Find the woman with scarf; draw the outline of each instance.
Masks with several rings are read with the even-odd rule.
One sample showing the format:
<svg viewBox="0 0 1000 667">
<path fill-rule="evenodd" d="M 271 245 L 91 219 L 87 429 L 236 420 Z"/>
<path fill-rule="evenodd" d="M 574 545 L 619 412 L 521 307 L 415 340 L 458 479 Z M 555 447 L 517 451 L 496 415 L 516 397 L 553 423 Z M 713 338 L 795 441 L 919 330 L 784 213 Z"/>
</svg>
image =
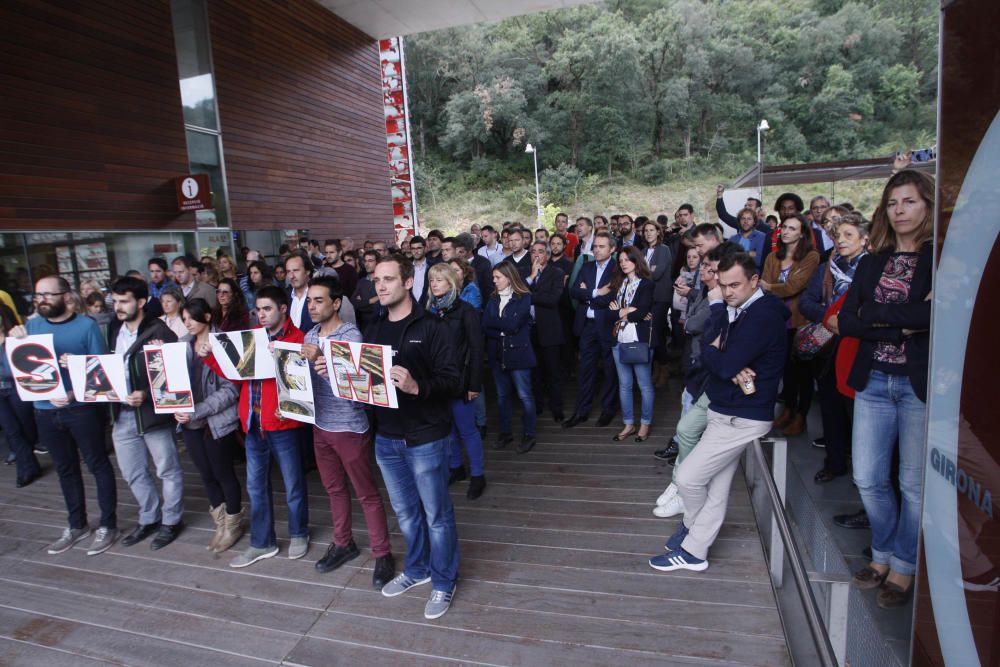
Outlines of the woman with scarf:
<svg viewBox="0 0 1000 667">
<path fill-rule="evenodd" d="M 653 307 L 654 283 L 642 252 L 633 245 L 622 249 L 618 256 L 618 269 L 610 283 L 612 292 L 616 294 L 615 300 L 610 303 L 609 310 L 618 314 L 619 318 L 615 325 L 616 340 L 612 352 L 618 376 L 619 395 L 624 425 L 623 430 L 612 438 L 615 442 L 622 441 L 633 435 L 635 442 L 643 442 L 648 438 L 652 418 L 655 392 L 651 374 L 652 358 L 651 323 L 647 318 Z M 637 379 L 641 394 L 640 428 L 636 431 L 634 416 L 633 376 Z M 647 357 L 643 360 L 630 360 L 626 357 L 625 346 L 631 343 L 642 343 Z"/>
<path fill-rule="evenodd" d="M 464 444 L 469 462 L 470 485 L 466 495 L 471 501 L 483 495 L 486 484 L 484 473 L 484 455 L 482 439 L 476 423 L 474 402 L 480 393 L 482 384 L 483 338 L 478 310 L 460 297 L 461 286 L 458 275 L 453 266 L 446 263 L 440 263 L 428 268 L 428 312 L 440 319 L 450 331 L 455 347 L 456 357 L 462 369 L 463 383 L 460 396 L 452 400 L 453 427 L 451 444 L 449 485 L 466 478 L 466 472 L 462 461 L 461 444 Z"/>
<path fill-rule="evenodd" d="M 866 255 L 869 232 L 868 223 L 859 214 L 835 205 L 823 214 L 824 227 L 831 225 L 836 251 L 831 260 L 819 267 L 799 302 L 800 311 L 805 317 L 834 334 L 838 333 L 835 314 L 828 313 L 839 310 L 839 304 L 850 286 L 861 258 Z M 851 444 L 851 426 L 853 410 L 853 401 L 838 391 L 834 364 L 840 340 L 837 335 L 814 359 L 813 368 L 819 389 L 819 399 L 823 429 L 823 440 L 819 443 L 826 447 L 826 458 L 822 469 L 815 474 L 814 481 L 821 485 L 847 473 Z"/>
<path fill-rule="evenodd" d="M 500 424 L 500 433 L 495 448 L 503 449 L 513 442 L 512 427 L 512 408 L 513 392 L 517 393 L 523 408 L 523 436 L 517 449 L 518 453 L 526 453 L 534 447 L 536 414 L 532 385 L 532 369 L 537 365 L 531 342 L 531 294 L 513 262 L 502 262 L 493 268 L 493 279 L 496 290 L 487 304 L 482 319 L 487 345 L 487 356 L 497 390 Z"/>
</svg>

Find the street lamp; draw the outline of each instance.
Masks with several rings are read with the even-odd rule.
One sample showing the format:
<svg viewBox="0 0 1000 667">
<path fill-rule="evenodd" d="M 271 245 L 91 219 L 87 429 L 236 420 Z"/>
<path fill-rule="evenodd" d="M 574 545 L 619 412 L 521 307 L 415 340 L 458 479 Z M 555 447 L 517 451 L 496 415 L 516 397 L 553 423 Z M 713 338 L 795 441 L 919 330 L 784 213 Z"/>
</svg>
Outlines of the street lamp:
<svg viewBox="0 0 1000 667">
<path fill-rule="evenodd" d="M 758 175 L 758 198 L 763 203 L 763 168 L 762 145 L 762 133 L 770 129 L 770 127 L 766 119 L 762 119 L 757 126 L 757 153 Z"/>
<path fill-rule="evenodd" d="M 536 211 L 538 224 L 540 227 L 543 219 L 543 210 L 540 201 L 540 192 L 538 175 L 537 156 L 537 149 L 530 143 L 528 143 L 524 151 L 533 155 L 536 196 Z"/>
</svg>

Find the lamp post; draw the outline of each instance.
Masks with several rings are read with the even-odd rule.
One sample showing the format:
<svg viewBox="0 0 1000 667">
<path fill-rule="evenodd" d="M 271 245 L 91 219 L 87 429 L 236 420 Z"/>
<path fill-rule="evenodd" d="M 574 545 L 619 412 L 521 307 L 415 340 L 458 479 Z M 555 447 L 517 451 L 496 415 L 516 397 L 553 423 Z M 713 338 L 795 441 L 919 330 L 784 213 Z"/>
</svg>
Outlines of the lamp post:
<svg viewBox="0 0 1000 667">
<path fill-rule="evenodd" d="M 762 119 L 757 126 L 757 153 L 758 175 L 758 199 L 763 203 L 763 171 L 762 136 L 763 132 L 768 131 L 770 127 L 766 119 Z"/>
<path fill-rule="evenodd" d="M 538 225 L 541 226 L 543 218 L 543 210 L 540 201 L 540 192 L 538 175 L 537 156 L 537 149 L 530 143 L 528 143 L 524 151 L 533 155 L 536 196 L 536 212 Z"/>
</svg>

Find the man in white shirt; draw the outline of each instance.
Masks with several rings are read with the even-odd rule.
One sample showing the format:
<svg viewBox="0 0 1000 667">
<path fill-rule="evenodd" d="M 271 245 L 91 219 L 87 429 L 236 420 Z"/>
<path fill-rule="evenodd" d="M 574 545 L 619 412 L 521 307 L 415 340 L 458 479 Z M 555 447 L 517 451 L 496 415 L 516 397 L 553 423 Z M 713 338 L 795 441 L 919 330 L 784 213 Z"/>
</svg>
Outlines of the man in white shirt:
<svg viewBox="0 0 1000 667">
<path fill-rule="evenodd" d="M 413 283 L 411 289 L 411 294 L 417 302 L 423 304 L 426 298 L 428 285 L 426 278 L 428 266 L 428 262 L 425 256 L 426 248 L 426 242 L 424 238 L 420 236 L 415 236 L 410 239 L 410 246 L 414 271 Z"/>
<path fill-rule="evenodd" d="M 285 258 L 284 265 L 286 273 L 286 279 L 289 285 L 289 295 L 290 301 L 289 316 L 295 326 L 301 330 L 308 330 L 312 328 L 313 324 L 309 317 L 306 305 L 308 290 L 308 283 L 312 273 L 312 261 L 304 251 L 297 250 Z"/>
<path fill-rule="evenodd" d="M 478 254 L 490 261 L 492 267 L 494 267 L 504 259 L 504 251 L 502 246 L 498 240 L 498 236 L 494 228 L 490 225 L 486 225 L 481 228 L 481 233 L 482 239 L 485 244 L 478 250 Z"/>
</svg>

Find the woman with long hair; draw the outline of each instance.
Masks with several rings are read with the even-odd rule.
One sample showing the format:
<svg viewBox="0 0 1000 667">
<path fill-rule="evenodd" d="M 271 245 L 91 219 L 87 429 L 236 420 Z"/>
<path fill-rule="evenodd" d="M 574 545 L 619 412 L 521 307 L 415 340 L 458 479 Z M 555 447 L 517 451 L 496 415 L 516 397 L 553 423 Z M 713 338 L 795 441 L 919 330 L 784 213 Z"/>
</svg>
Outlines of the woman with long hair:
<svg viewBox="0 0 1000 667">
<path fill-rule="evenodd" d="M 182 311 L 185 301 L 181 288 L 171 285 L 162 290 L 160 296 L 160 304 L 164 313 L 159 318 L 177 335 L 179 339 L 187 335 L 188 331 L 184 324 L 182 316 Z"/>
<path fill-rule="evenodd" d="M 799 303 L 800 310 L 809 320 L 834 334 L 838 333 L 838 315 L 834 313 L 853 280 L 858 264 L 866 254 L 869 234 L 869 224 L 860 214 L 835 206 L 824 212 L 820 224 L 835 241 L 835 251 L 831 256 L 831 260 L 821 265 L 811 280 Z M 836 335 L 812 361 L 813 373 L 819 388 L 819 400 L 823 430 L 823 445 L 826 451 L 824 466 L 814 475 L 814 482 L 823 484 L 847 473 L 851 444 L 851 426 L 853 411 L 853 401 L 838 391 L 835 365 L 840 338 Z"/>
<path fill-rule="evenodd" d="M 461 445 L 464 444 L 469 462 L 470 485 L 466 495 L 468 499 L 475 499 L 481 496 L 486 486 L 484 471 L 484 454 L 482 438 L 476 424 L 475 401 L 482 387 L 483 338 L 478 309 L 460 297 L 460 278 L 452 265 L 440 263 L 429 267 L 427 274 L 429 296 L 427 310 L 442 321 L 451 332 L 456 358 L 460 365 L 463 381 L 460 396 L 452 400 L 453 427 L 451 437 L 450 468 L 449 485 L 466 478 L 466 473 L 462 460 Z"/>
<path fill-rule="evenodd" d="M 474 307 L 477 311 L 481 308 L 482 298 L 478 285 L 476 284 L 474 271 L 470 263 L 458 258 L 454 258 L 448 261 L 448 264 L 456 274 L 460 288 L 460 299 Z"/>
<path fill-rule="evenodd" d="M 217 331 L 213 324 L 213 314 L 209 305 L 204 299 L 196 298 L 183 305 L 182 316 L 187 332 L 180 342 L 188 343 L 188 366 L 194 403 L 194 413 L 175 413 L 175 419 L 181 425 L 185 445 L 200 474 L 210 504 L 209 513 L 217 528 L 207 548 L 219 553 L 226 551 L 237 542 L 243 533 L 242 490 L 234 469 L 237 447 L 234 435 L 239 428 L 238 402 L 239 390 L 236 385 L 218 375 L 202 362 L 196 351 L 202 345 L 208 343 L 210 334 Z"/>
<path fill-rule="evenodd" d="M 618 314 L 618 320 L 615 324 L 616 341 L 612 349 L 613 356 L 618 376 L 619 392 L 624 428 L 612 439 L 619 442 L 635 434 L 635 443 L 647 440 L 652 419 L 655 392 L 651 376 L 652 350 L 649 344 L 652 326 L 647 319 L 653 305 L 654 285 L 642 251 L 632 245 L 622 249 L 618 256 L 618 269 L 610 282 L 611 292 L 617 295 L 609 305 L 609 310 Z M 628 360 L 623 347 L 630 343 L 646 343 L 648 355 L 645 360 Z M 633 375 L 639 384 L 641 395 L 640 429 L 636 432 L 634 416 Z"/>
<path fill-rule="evenodd" d="M 493 279 L 496 290 L 487 304 L 482 319 L 487 345 L 487 356 L 497 390 L 500 424 L 500 433 L 496 448 L 503 449 L 513 442 L 512 427 L 512 409 L 513 393 L 517 393 L 523 408 L 523 435 L 517 451 L 524 454 L 535 446 L 535 429 L 536 415 L 532 384 L 532 369 L 537 365 L 531 342 L 531 294 L 514 265 L 509 262 L 502 262 L 493 268 Z"/>
<path fill-rule="evenodd" d="M 784 428 L 784 435 L 791 437 L 803 433 L 806 426 L 806 416 L 811 405 L 813 390 L 813 381 L 809 363 L 796 357 L 792 352 L 792 343 L 796 330 L 809 322 L 799 311 L 798 302 L 818 266 L 820 257 L 813 244 L 813 235 L 808 221 L 799 213 L 786 218 L 782 223 L 776 251 L 768 255 L 764 263 L 760 286 L 784 301 L 792 313 L 788 323 L 788 353 L 785 366 L 782 395 L 784 402 L 784 410 L 774 423 L 774 428 Z"/>
<path fill-rule="evenodd" d="M 243 294 L 236 280 L 229 278 L 222 278 L 216 288 L 217 304 L 213 312 L 213 319 L 220 331 L 235 331 L 248 329 L 250 325 L 248 312 Z"/>
<path fill-rule="evenodd" d="M 673 264 L 671 249 L 663 243 L 663 232 L 659 223 L 647 219 L 637 230 L 643 241 L 645 263 L 648 267 L 654 288 L 652 306 L 652 344 L 655 364 L 652 378 L 656 387 L 665 387 L 669 378 L 666 340 L 669 318 L 669 311 L 674 293 L 672 286 L 671 271 Z"/>
<path fill-rule="evenodd" d="M 0 304 L 0 424 L 16 467 L 16 487 L 21 488 L 30 484 L 42 475 L 42 471 L 39 462 L 34 452 L 34 444 L 39 440 L 35 421 L 33 404 L 20 400 L 3 344 L 11 329 L 20 324 L 20 318 L 8 305 Z"/>
<path fill-rule="evenodd" d="M 236 265 L 232 258 L 227 255 L 223 255 L 218 258 L 215 267 L 219 275 L 220 279 L 227 278 L 238 280 L 236 268 Z"/>
<path fill-rule="evenodd" d="M 872 222 L 869 254 L 860 260 L 837 321 L 840 334 L 861 339 L 847 382 L 855 391 L 852 462 L 854 481 L 862 497 L 872 530 L 872 561 L 854 575 L 854 585 L 863 589 L 880 588 L 876 601 L 881 608 L 904 606 L 912 588 L 916 564 L 926 438 L 925 427 L 933 260 L 933 224 L 935 184 L 931 176 L 911 170 L 900 171 L 888 180 Z M 891 466 L 898 441 L 898 478 L 901 498 L 898 502 L 891 483 Z"/>
</svg>

